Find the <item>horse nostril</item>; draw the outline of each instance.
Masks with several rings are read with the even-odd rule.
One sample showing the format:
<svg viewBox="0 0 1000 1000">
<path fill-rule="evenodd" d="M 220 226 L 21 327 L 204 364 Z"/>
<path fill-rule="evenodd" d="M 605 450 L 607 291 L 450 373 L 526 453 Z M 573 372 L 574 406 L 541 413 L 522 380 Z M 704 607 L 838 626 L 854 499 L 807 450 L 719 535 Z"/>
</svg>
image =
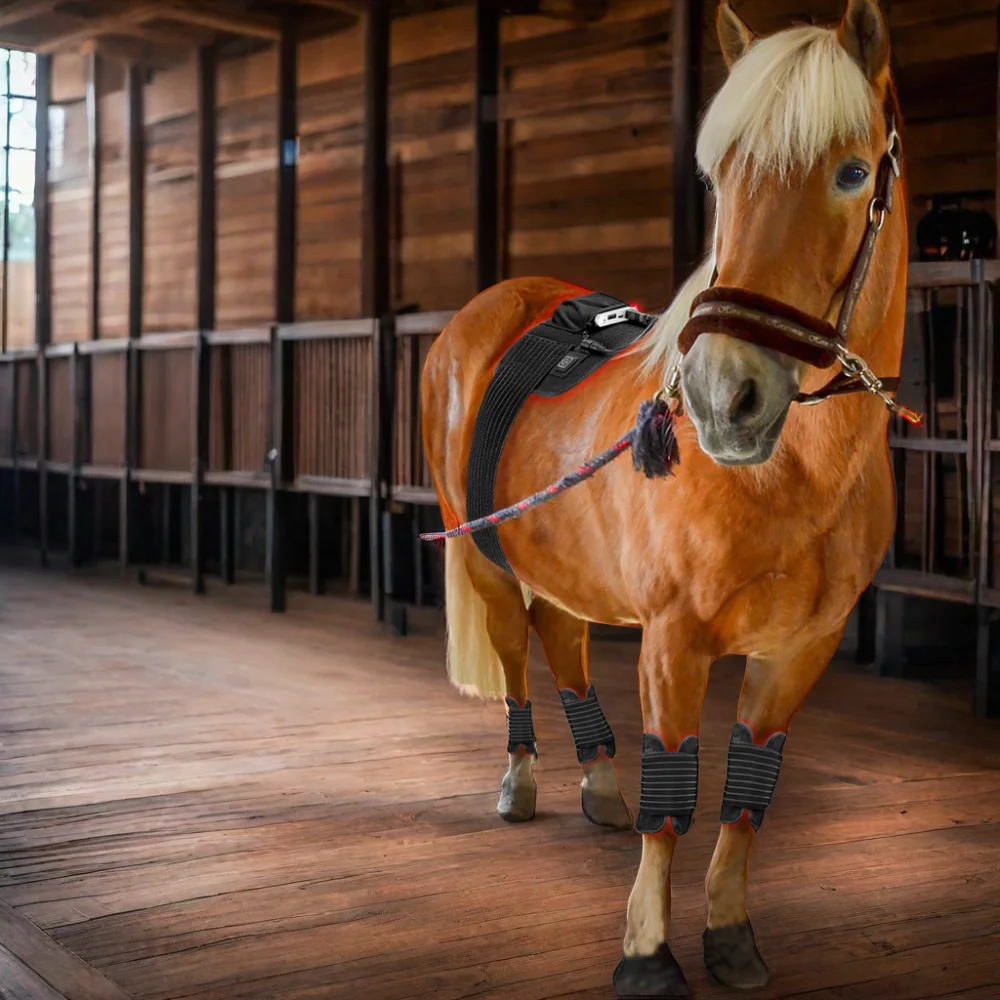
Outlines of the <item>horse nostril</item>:
<svg viewBox="0 0 1000 1000">
<path fill-rule="evenodd" d="M 730 408 L 730 418 L 735 422 L 741 422 L 755 413 L 758 405 L 758 393 L 756 382 L 752 379 L 746 379 L 734 396 Z"/>
</svg>

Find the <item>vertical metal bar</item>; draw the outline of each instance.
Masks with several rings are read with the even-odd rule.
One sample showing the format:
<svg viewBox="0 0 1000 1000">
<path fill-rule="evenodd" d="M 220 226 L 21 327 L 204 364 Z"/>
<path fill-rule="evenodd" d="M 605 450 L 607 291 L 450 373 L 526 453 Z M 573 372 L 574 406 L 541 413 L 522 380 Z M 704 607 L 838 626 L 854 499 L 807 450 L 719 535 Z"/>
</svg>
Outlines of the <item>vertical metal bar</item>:
<svg viewBox="0 0 1000 1000">
<path fill-rule="evenodd" d="M 67 547 L 70 566 L 77 566 L 80 562 L 78 531 L 78 520 L 77 495 L 79 471 L 81 463 L 82 387 L 83 380 L 82 363 L 77 344 L 73 344 L 73 352 L 69 360 L 70 368 L 70 391 L 73 420 L 70 469 L 67 478 Z"/>
<path fill-rule="evenodd" d="M 497 282 L 499 275 L 499 143 L 498 128 L 499 114 L 498 99 L 500 64 L 500 5 L 493 0 L 476 0 L 476 64 L 474 132 L 475 176 L 474 200 L 475 204 L 475 256 L 476 290 L 481 291 Z"/>
<path fill-rule="evenodd" d="M 392 325 L 381 322 L 389 309 L 389 181 L 388 158 L 388 92 L 390 61 L 391 14 L 389 0 L 370 0 L 366 18 L 364 88 L 365 116 L 364 163 L 362 186 L 362 307 L 364 314 L 376 321 L 373 344 L 372 454 L 370 468 L 369 541 L 372 603 L 375 620 L 384 618 L 384 572 L 382 548 L 382 512 L 385 508 L 383 466 L 385 443 L 391 428 L 391 406 L 395 392 L 384 395 L 382 388 L 388 381 L 384 370 L 394 352 L 383 351 L 386 336 L 392 333 Z"/>
<path fill-rule="evenodd" d="M 701 29 L 702 23 L 701 0 L 672 3 L 672 136 L 673 158 L 673 288 L 678 289 L 695 267 L 704 250 L 704 202 L 695 155 L 698 105 L 701 73 Z"/>
<path fill-rule="evenodd" d="M 991 555 L 992 529 L 992 480 L 993 452 L 989 449 L 995 437 L 993 416 L 995 367 L 994 318 L 995 301 L 994 292 L 982 276 L 977 289 L 981 353 L 981 404 L 978 423 L 977 446 L 981 462 L 979 500 L 979 553 L 976 577 L 977 581 L 977 600 L 982 603 L 985 590 L 992 585 L 994 575 Z"/>
</svg>

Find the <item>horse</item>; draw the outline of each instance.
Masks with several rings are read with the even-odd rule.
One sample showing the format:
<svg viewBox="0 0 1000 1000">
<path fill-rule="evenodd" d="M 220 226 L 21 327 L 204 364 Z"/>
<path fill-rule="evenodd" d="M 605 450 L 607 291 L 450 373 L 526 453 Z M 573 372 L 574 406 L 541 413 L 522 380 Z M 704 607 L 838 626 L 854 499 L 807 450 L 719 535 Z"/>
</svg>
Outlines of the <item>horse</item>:
<svg viewBox="0 0 1000 1000">
<path fill-rule="evenodd" d="M 507 701 L 510 754 L 496 810 L 508 821 L 527 821 L 534 815 L 536 754 L 526 673 L 530 629 L 537 633 L 567 709 L 587 703 L 600 736 L 597 754 L 581 755 L 583 812 L 596 823 L 625 828 L 633 822 L 613 769 L 613 739 L 588 676 L 588 622 L 642 627 L 638 671 L 644 733 L 637 831 L 642 834 L 642 856 L 628 902 L 622 956 L 612 978 L 616 996 L 689 996 L 689 986 L 669 947 L 671 862 L 678 839 L 689 827 L 697 795 L 697 737 L 710 666 L 724 655 L 746 656 L 746 669 L 730 744 L 719 836 L 706 878 L 705 964 L 715 980 L 734 988 L 763 987 L 770 977 L 747 912 L 748 856 L 776 782 L 790 721 L 838 648 L 848 615 L 873 578 L 894 532 L 895 500 L 887 440 L 890 410 L 885 388 L 899 374 L 904 326 L 908 245 L 895 90 L 890 71 L 888 25 L 876 0 L 848 0 L 842 20 L 835 25 L 801 25 L 760 37 L 723 1 L 715 25 L 729 73 L 700 122 L 695 154 L 714 192 L 714 225 L 705 258 L 644 336 L 561 397 L 527 399 L 511 427 L 496 473 L 496 504 L 513 504 L 607 446 L 634 420 L 637 405 L 672 381 L 674 432 L 681 462 L 664 478 L 644 478 L 620 461 L 547 505 L 496 528 L 509 571 L 485 556 L 469 536 L 447 540 L 444 553 L 448 677 L 465 693 Z M 421 375 L 422 438 L 446 528 L 456 528 L 466 510 L 468 463 L 477 413 L 501 357 L 528 330 L 585 290 L 553 278 L 527 277 L 504 280 L 480 293 L 458 312 L 433 345 Z M 831 343 L 846 373 L 827 382 Z M 861 370 L 864 393 L 835 392 Z"/>
</svg>

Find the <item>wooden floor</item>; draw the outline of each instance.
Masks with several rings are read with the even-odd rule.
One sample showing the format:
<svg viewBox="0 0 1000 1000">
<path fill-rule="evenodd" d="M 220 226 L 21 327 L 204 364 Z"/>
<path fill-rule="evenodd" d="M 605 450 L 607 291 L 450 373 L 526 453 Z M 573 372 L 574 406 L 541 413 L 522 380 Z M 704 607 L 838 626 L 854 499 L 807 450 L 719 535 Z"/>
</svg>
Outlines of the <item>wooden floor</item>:
<svg viewBox="0 0 1000 1000">
<path fill-rule="evenodd" d="M 0 572 L 0 992 L 4 1000 L 181 1000 L 287 1000 L 608 997 L 640 846 L 637 835 L 598 831 L 578 811 L 578 771 L 566 724 L 545 667 L 532 664 L 539 741 L 539 814 L 531 824 L 506 826 L 493 813 L 506 758 L 503 711 L 461 698 L 444 681 L 438 616 L 422 615 L 409 639 L 391 639 L 373 626 L 367 605 L 295 595 L 287 617 L 268 615 L 261 590 L 243 587 L 196 600 L 181 590 L 7 568 Z M 876 679 L 833 669 L 793 725 L 777 796 L 754 850 L 751 910 L 773 983 L 760 997 L 859 1000 L 1000 998 L 1000 726 L 971 719 L 965 699 L 922 684 Z M 702 966 L 703 879 L 714 841 L 725 754 L 740 679 L 732 664 L 721 664 L 713 677 L 703 730 L 701 806 L 693 831 L 680 844 L 675 876 L 673 946 L 700 999 L 730 995 L 708 981 Z M 637 802 L 639 726 L 633 644 L 605 641 L 595 652 L 595 680 L 620 744 L 620 772 L 629 802 Z"/>
</svg>

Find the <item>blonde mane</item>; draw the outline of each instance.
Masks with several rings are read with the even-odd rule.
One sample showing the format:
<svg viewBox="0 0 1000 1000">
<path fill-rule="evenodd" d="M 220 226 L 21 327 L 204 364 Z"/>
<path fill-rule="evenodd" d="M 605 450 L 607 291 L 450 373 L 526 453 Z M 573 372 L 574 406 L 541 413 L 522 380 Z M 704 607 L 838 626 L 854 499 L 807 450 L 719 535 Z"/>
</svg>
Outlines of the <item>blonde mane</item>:
<svg viewBox="0 0 1000 1000">
<path fill-rule="evenodd" d="M 699 131 L 696 153 L 700 169 L 717 185 L 721 163 L 732 152 L 732 169 L 751 183 L 766 173 L 785 178 L 794 170 L 810 170 L 833 143 L 868 136 L 877 108 L 876 95 L 859 66 L 839 43 L 835 29 L 802 25 L 759 40 L 734 64 L 727 79 L 707 109 Z M 714 240 L 709 256 L 681 288 L 666 312 L 658 320 L 647 343 L 644 373 L 668 372 L 677 359 L 676 341 L 688 318 L 692 300 L 709 285 L 715 266 Z"/>
</svg>

